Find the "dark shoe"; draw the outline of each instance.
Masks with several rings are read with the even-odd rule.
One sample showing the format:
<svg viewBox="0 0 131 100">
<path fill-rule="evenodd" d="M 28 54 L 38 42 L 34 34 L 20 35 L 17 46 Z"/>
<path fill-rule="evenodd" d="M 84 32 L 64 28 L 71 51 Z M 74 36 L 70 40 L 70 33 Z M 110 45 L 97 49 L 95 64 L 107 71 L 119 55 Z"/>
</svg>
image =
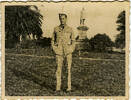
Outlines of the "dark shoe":
<svg viewBox="0 0 131 100">
<path fill-rule="evenodd" d="M 60 92 L 62 90 L 56 90 L 56 92 Z"/>
<path fill-rule="evenodd" d="M 58 94 L 62 91 L 60 90 L 56 90 L 55 93 Z"/>
</svg>

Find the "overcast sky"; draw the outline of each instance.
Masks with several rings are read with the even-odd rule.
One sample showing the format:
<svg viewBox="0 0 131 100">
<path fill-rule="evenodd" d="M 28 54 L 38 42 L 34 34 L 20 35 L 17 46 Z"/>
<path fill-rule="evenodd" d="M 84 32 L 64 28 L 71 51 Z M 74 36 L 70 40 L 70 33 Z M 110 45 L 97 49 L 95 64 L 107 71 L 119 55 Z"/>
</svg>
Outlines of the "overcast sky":
<svg viewBox="0 0 131 100">
<path fill-rule="evenodd" d="M 89 26 L 89 30 L 87 32 L 87 37 L 90 38 L 97 34 L 98 33 L 105 33 L 110 36 L 110 37 L 114 42 L 115 37 L 119 32 L 116 30 L 117 26 L 116 21 L 118 16 L 120 12 L 124 10 L 126 6 L 126 3 L 110 2 L 105 3 L 95 2 L 87 2 L 89 3 L 83 2 L 77 2 L 57 3 L 51 2 L 53 3 L 43 2 L 43 4 L 39 6 L 38 5 L 38 10 L 39 8 L 41 14 L 43 15 L 43 19 L 44 19 L 42 24 L 43 36 L 50 37 L 52 36 L 53 31 L 54 27 L 59 25 L 59 19 L 58 15 L 60 11 L 61 12 L 63 7 L 64 7 L 64 11 L 68 14 L 68 17 L 67 24 L 72 27 L 76 35 L 78 34 L 78 32 L 76 28 L 79 26 L 80 20 L 80 12 L 84 6 L 85 9 L 85 13 L 86 19 L 85 23 L 88 28 Z"/>
</svg>

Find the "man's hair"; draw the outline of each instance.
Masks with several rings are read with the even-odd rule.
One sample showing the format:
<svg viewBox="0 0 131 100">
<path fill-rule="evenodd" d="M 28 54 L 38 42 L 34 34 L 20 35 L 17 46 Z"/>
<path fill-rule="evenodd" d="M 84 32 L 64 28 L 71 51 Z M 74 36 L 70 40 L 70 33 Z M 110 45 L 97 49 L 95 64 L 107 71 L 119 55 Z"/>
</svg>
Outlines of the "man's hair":
<svg viewBox="0 0 131 100">
<path fill-rule="evenodd" d="M 67 15 L 65 14 L 59 14 L 59 20 L 61 16 L 65 16 L 66 19 L 67 17 Z"/>
</svg>

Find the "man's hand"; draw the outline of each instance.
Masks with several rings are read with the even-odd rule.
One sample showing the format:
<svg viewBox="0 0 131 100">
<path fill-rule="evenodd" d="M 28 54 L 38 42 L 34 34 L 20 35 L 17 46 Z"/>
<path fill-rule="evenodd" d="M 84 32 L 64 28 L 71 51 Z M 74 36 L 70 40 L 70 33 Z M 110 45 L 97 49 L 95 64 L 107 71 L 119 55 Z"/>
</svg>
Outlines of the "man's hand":
<svg viewBox="0 0 131 100">
<path fill-rule="evenodd" d="M 58 43 L 54 43 L 54 46 L 58 46 Z"/>
</svg>

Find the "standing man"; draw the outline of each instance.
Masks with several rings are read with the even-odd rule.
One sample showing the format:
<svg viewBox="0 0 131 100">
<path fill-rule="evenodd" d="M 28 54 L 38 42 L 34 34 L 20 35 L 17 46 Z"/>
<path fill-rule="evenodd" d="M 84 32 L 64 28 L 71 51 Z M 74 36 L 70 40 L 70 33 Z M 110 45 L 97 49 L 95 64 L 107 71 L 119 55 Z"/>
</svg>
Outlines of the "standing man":
<svg viewBox="0 0 131 100">
<path fill-rule="evenodd" d="M 54 28 L 54 30 L 52 40 L 52 46 L 54 51 L 56 55 L 57 66 L 56 77 L 56 91 L 60 91 L 61 89 L 61 75 L 63 63 L 64 58 L 66 58 L 68 66 L 68 81 L 67 85 L 68 85 L 67 91 L 70 91 L 71 89 L 71 73 L 72 57 L 72 52 L 74 51 L 75 47 L 75 39 L 73 31 L 71 27 L 70 27 L 66 24 L 67 20 L 67 14 L 65 13 L 59 13 L 59 15 L 60 25 Z"/>
</svg>

